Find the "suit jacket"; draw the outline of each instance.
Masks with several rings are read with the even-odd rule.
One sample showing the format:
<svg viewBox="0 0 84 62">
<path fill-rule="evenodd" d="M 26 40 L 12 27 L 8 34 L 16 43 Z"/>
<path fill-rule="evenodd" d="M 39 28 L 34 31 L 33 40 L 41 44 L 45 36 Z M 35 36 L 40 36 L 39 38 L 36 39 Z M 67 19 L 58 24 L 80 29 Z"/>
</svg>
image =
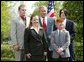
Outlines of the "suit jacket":
<svg viewBox="0 0 84 62">
<path fill-rule="evenodd" d="M 71 43 L 74 39 L 76 31 L 76 27 L 74 22 L 68 19 L 66 19 L 66 25 L 65 29 L 69 31 L 70 35 Z"/>
<path fill-rule="evenodd" d="M 29 26 L 30 20 L 30 18 L 26 17 L 26 21 L 24 22 L 20 17 L 16 17 L 18 18 L 13 19 L 11 25 L 11 35 L 12 45 L 18 44 L 20 48 L 21 49 L 25 48 L 23 47 L 24 39 L 24 32 L 25 28 Z M 26 22 L 26 26 L 25 24 Z"/>
<path fill-rule="evenodd" d="M 24 43 L 25 53 L 31 53 L 31 55 L 43 55 L 44 51 L 45 53 L 47 49 L 46 40 L 45 34 L 43 30 L 44 29 L 40 29 L 39 31 L 39 35 L 34 29 L 30 29 L 26 28 L 25 30 L 24 39 Z"/>
<path fill-rule="evenodd" d="M 62 30 L 60 37 L 59 39 L 58 31 L 56 30 L 57 31 L 53 31 L 51 35 L 51 45 L 53 49 L 53 52 L 52 57 L 55 58 L 59 58 L 58 52 L 57 54 L 56 52 L 57 48 L 63 48 L 64 55 L 60 56 L 63 58 L 68 57 L 70 57 L 69 49 L 70 41 L 70 36 L 68 31 L 64 30 Z"/>
<path fill-rule="evenodd" d="M 50 17 L 47 17 L 47 29 L 46 33 L 45 31 L 46 35 L 48 42 L 47 43 L 49 48 L 50 46 L 50 38 L 51 32 L 55 30 L 56 29 L 55 26 L 56 28 L 55 24 L 55 20 Z M 39 17 L 39 21 L 42 28 L 42 23 Z"/>
</svg>

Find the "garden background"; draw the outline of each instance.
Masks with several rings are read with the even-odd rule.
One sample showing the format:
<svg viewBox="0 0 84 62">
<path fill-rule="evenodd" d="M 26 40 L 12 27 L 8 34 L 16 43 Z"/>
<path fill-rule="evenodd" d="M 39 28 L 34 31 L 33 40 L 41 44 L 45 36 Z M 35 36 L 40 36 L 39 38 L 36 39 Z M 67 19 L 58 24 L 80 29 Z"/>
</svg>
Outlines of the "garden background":
<svg viewBox="0 0 84 62">
<path fill-rule="evenodd" d="M 74 21 L 76 25 L 76 35 L 74 40 L 75 48 L 75 61 L 83 61 L 83 1 L 54 1 L 55 3 L 55 9 L 54 7 L 57 16 L 58 18 L 59 13 L 59 11 L 61 8 L 65 8 L 69 11 L 68 18 Z M 15 12 L 12 11 L 16 10 L 18 10 L 13 8 L 16 6 L 18 5 L 16 4 L 21 4 L 25 2 L 23 1 L 1 1 L 1 61 L 13 61 L 14 59 L 14 55 L 11 49 L 11 47 L 10 43 L 12 42 L 10 36 L 10 26 L 11 28 L 10 23 L 12 18 L 16 16 Z M 35 1 L 35 4 L 32 5 L 32 9 L 34 6 L 35 10 L 36 11 L 33 11 L 34 14 L 38 14 L 39 15 L 38 11 L 38 7 L 42 5 L 48 6 L 48 1 Z M 29 5 L 32 3 L 28 4 Z"/>
</svg>

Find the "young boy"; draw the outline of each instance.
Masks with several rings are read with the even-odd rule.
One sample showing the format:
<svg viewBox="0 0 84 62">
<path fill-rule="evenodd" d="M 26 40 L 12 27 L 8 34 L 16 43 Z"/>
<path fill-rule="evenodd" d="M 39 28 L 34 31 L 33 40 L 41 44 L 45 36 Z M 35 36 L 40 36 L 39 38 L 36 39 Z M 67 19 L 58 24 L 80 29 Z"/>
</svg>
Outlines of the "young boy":
<svg viewBox="0 0 84 62">
<path fill-rule="evenodd" d="M 51 42 L 50 40 L 51 46 L 53 49 L 52 57 L 53 61 L 68 61 L 70 56 L 69 48 L 70 42 L 70 36 L 68 31 L 67 31 L 62 23 L 63 21 L 61 19 L 57 19 L 56 23 L 57 29 L 57 30 L 52 32 L 51 37 Z"/>
</svg>

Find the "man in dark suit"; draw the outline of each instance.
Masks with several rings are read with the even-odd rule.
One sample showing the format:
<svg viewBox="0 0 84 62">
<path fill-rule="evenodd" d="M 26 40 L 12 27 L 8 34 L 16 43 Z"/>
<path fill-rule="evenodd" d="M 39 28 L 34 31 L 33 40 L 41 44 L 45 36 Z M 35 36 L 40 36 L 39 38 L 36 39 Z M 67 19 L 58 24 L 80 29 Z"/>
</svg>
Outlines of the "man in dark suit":
<svg viewBox="0 0 84 62">
<path fill-rule="evenodd" d="M 48 49 L 48 53 L 47 51 L 48 57 L 48 61 L 51 61 L 51 54 L 52 48 L 50 46 L 50 35 L 53 30 L 55 30 L 55 25 L 54 21 L 55 23 L 54 19 L 51 18 L 47 16 L 47 7 L 43 6 L 40 6 L 39 10 L 40 12 L 39 20 L 40 24 L 44 29 L 46 33 L 47 39 L 48 43 L 47 41 Z"/>
<path fill-rule="evenodd" d="M 61 9 L 60 12 L 59 17 L 60 15 L 61 19 L 65 20 L 64 21 L 63 23 L 65 27 L 65 29 L 69 31 L 70 35 L 70 40 L 71 40 L 69 48 L 70 52 L 70 56 L 69 60 L 72 61 L 76 60 L 75 59 L 74 48 L 74 42 L 73 42 L 75 35 L 75 23 L 73 21 L 66 18 L 67 14 L 67 10 L 65 9 Z"/>
</svg>

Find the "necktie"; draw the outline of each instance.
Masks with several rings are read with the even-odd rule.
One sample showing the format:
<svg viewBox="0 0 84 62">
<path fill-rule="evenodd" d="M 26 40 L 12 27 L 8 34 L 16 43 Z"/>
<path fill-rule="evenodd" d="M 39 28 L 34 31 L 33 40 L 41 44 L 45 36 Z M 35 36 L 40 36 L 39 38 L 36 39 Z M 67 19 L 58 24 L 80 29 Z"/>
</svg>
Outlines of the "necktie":
<svg viewBox="0 0 84 62">
<path fill-rule="evenodd" d="M 26 19 L 25 15 L 23 18 L 21 15 L 22 20 L 25 21 Z"/>
<path fill-rule="evenodd" d="M 61 30 L 59 30 L 59 38 L 61 34 Z"/>
<path fill-rule="evenodd" d="M 45 18 L 43 18 L 43 27 L 46 32 L 47 30 L 47 24 L 46 26 Z"/>
<path fill-rule="evenodd" d="M 58 35 L 59 41 L 59 45 L 61 43 L 60 39 L 62 38 L 60 38 L 61 34 L 61 30 L 59 30 L 59 37 Z"/>
</svg>

